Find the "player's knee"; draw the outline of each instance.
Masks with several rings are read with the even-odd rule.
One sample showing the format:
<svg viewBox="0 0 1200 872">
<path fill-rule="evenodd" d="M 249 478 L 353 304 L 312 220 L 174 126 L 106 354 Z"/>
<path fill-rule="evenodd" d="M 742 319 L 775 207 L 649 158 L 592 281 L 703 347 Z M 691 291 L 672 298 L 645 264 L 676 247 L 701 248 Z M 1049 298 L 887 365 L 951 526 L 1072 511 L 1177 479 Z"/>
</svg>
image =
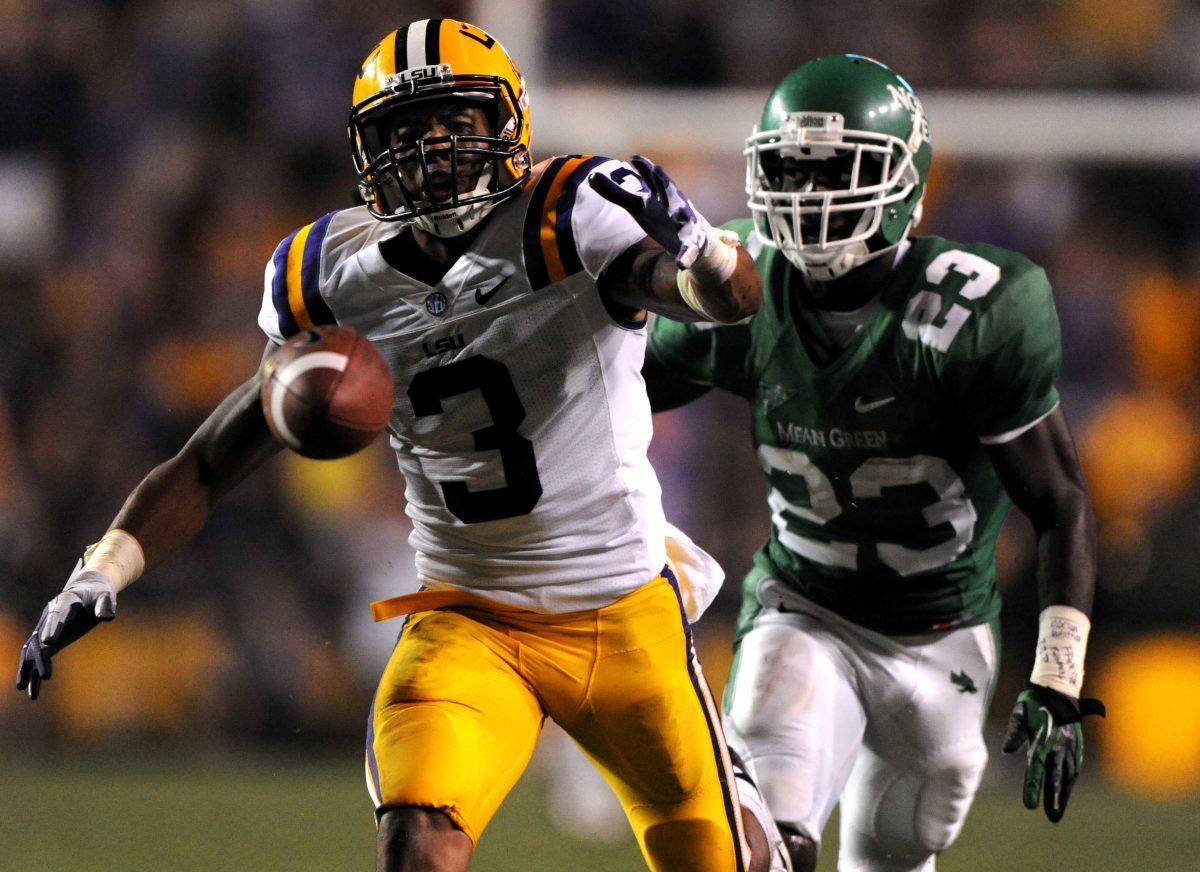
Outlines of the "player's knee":
<svg viewBox="0 0 1200 872">
<path fill-rule="evenodd" d="M 908 870 L 925 869 L 935 856 L 949 847 L 960 833 L 987 760 L 986 750 L 981 743 L 973 746 L 949 748 L 921 761 L 921 765 L 898 776 L 890 775 L 884 782 L 863 788 L 870 794 L 849 801 L 843 796 L 843 837 L 839 851 L 850 868 L 869 870 Z"/>
<path fill-rule="evenodd" d="M 791 862 L 794 872 L 815 872 L 817 866 L 818 846 L 815 841 L 788 824 L 778 824 L 779 829 Z"/>
<path fill-rule="evenodd" d="M 812 638 L 796 628 L 786 625 L 770 624 L 754 628 L 743 640 L 727 718 L 733 730 L 749 745 L 787 748 L 791 746 L 790 735 L 811 705 L 815 694 L 822 688 L 830 686 L 837 680 L 836 671 L 826 654 Z"/>
<path fill-rule="evenodd" d="M 643 831 L 642 840 L 647 861 L 653 869 L 674 870 L 730 870 L 735 868 L 738 849 L 735 835 L 724 821 L 719 822 L 707 818 L 691 817 L 660 821 L 649 826 Z"/>
<path fill-rule="evenodd" d="M 981 746 L 966 752 L 962 752 L 935 762 L 927 769 L 921 789 L 916 819 L 916 841 L 919 847 L 932 853 L 938 853 L 949 847 L 960 833 L 986 765 L 987 756 L 986 749 Z"/>
<path fill-rule="evenodd" d="M 414 806 L 397 806 L 386 810 L 380 815 L 377 845 L 377 872 L 460 872 L 466 870 L 473 848 L 470 838 L 442 811 Z"/>
</svg>

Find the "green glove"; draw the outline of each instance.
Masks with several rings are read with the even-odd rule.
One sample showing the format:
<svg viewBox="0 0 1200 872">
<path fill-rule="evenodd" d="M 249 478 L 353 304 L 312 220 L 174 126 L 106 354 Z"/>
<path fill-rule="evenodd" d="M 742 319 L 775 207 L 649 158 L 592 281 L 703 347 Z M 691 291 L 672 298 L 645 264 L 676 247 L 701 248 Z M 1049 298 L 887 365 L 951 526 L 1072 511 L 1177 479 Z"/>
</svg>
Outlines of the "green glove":
<svg viewBox="0 0 1200 872">
<path fill-rule="evenodd" d="M 1084 745 L 1082 727 L 1082 718 L 1089 715 L 1106 716 L 1105 706 L 1100 700 L 1087 698 L 1076 700 L 1058 691 L 1032 683 L 1019 696 L 1010 718 L 1008 730 L 1002 748 L 1005 754 L 1013 753 L 1029 742 L 1023 790 L 1024 805 L 1029 809 L 1036 809 L 1045 793 L 1045 812 L 1049 820 L 1056 823 L 1062 818 L 1075 781 L 1081 769 Z"/>
</svg>

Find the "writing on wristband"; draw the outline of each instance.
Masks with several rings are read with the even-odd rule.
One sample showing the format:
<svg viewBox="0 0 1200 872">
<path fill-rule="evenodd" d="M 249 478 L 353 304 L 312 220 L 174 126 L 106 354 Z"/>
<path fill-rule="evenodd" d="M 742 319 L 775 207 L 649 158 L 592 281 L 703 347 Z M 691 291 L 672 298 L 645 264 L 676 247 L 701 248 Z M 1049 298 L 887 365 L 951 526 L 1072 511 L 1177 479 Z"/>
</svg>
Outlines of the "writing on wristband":
<svg viewBox="0 0 1200 872">
<path fill-rule="evenodd" d="M 1032 683 L 1052 688 L 1074 698 L 1080 697 L 1084 674 L 1084 662 L 1091 622 L 1086 615 L 1073 607 L 1062 605 L 1052 605 L 1043 610 L 1039 618 L 1039 633 L 1033 669 L 1030 679 Z"/>
</svg>

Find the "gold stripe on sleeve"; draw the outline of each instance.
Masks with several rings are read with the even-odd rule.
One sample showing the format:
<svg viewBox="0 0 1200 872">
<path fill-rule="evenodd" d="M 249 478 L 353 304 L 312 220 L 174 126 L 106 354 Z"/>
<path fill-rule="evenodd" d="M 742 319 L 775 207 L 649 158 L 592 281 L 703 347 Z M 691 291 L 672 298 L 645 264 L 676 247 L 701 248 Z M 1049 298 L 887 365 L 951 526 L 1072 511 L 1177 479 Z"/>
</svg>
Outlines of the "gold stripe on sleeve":
<svg viewBox="0 0 1200 872">
<path fill-rule="evenodd" d="M 286 276 L 288 303 L 299 329 L 312 329 L 313 322 L 304 304 L 301 273 L 306 242 L 313 225 L 309 224 L 297 232 L 292 242 L 288 253 L 286 267 Z"/>
</svg>

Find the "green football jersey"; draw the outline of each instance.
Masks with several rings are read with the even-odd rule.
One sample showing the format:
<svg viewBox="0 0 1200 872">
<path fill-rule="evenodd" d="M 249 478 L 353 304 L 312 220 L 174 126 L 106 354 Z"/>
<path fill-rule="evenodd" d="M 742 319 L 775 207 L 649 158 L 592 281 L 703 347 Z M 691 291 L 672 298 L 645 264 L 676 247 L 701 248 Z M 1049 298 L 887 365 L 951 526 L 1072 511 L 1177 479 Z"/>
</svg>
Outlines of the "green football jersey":
<svg viewBox="0 0 1200 872">
<path fill-rule="evenodd" d="M 812 600 L 861 625 L 894 635 L 960 627 L 992 620 L 1000 610 L 994 547 L 1010 503 L 983 446 L 1008 440 L 1049 413 L 1058 403 L 1056 383 L 1061 354 L 1059 326 L 1045 272 L 1018 254 L 985 244 L 961 244 L 934 237 L 916 237 L 883 287 L 876 310 L 843 350 L 821 355 L 819 343 L 801 341 L 800 328 L 819 336 L 820 324 L 796 304 L 800 273 L 781 255 L 754 235 L 750 221 L 730 222 L 750 250 L 764 279 L 764 306 L 752 319 L 732 325 L 683 324 L 659 317 L 653 323 L 649 353 L 677 375 L 743 395 L 751 404 L 753 437 L 758 459 L 769 480 L 772 532 L 747 577 L 739 636 L 757 611 L 756 586 L 766 577 L 778 578 Z"/>
</svg>

